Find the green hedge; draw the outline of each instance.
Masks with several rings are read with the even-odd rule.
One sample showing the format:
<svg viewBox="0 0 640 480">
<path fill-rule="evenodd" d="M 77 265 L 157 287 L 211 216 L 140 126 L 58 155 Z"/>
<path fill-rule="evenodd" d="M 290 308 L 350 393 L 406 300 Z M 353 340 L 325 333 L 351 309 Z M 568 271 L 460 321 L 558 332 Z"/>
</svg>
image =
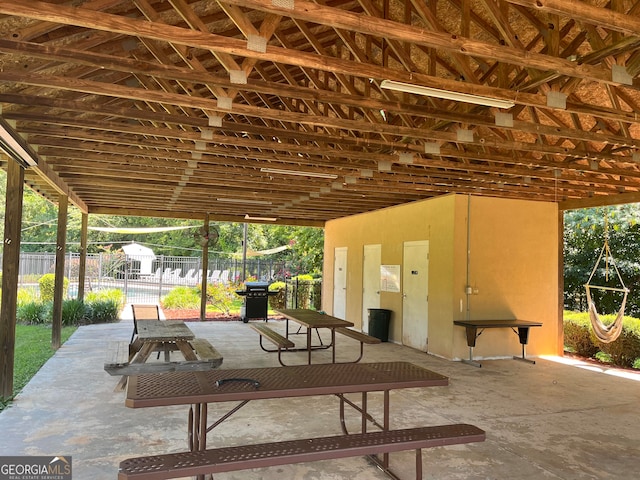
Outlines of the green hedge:
<svg viewBox="0 0 640 480">
<path fill-rule="evenodd" d="M 64 300 L 62 306 L 62 325 L 76 325 L 113 322 L 117 321 L 124 302 L 124 296 L 120 290 L 115 289 L 89 293 L 85 302 L 75 299 Z M 50 324 L 52 320 L 52 301 L 39 298 L 31 291 L 19 289 L 16 315 L 16 319 L 19 324 L 31 325 L 40 324 Z"/>
<path fill-rule="evenodd" d="M 591 358 L 602 352 L 608 355 L 614 365 L 626 367 L 640 368 L 640 319 L 625 316 L 623 320 L 623 329 L 621 335 L 616 341 L 609 343 L 604 343 L 598 340 L 592 331 L 589 313 L 564 311 L 564 341 L 566 349 L 579 355 Z M 602 315 L 601 318 L 604 324 L 609 324 L 614 321 L 615 315 Z"/>
<path fill-rule="evenodd" d="M 200 290 L 198 287 L 180 286 L 174 288 L 170 291 L 161 300 L 162 307 L 166 309 L 196 309 L 200 307 L 201 301 Z"/>
<path fill-rule="evenodd" d="M 41 300 L 46 302 L 54 300 L 55 280 L 55 274 L 45 274 L 38 280 Z M 63 280 L 63 297 L 66 298 L 68 290 L 69 282 L 68 278 L 64 277 Z"/>
<path fill-rule="evenodd" d="M 273 282 L 268 287 L 269 291 L 278 293 L 276 295 L 272 295 L 268 297 L 269 306 L 273 309 L 281 309 L 286 308 L 286 282 Z"/>
</svg>

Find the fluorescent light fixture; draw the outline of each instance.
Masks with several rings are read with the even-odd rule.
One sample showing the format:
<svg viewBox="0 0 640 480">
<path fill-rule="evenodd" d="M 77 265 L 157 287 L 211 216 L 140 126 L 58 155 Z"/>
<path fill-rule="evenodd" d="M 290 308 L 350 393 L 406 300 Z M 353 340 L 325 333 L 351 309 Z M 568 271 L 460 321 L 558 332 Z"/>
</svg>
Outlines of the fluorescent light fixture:
<svg viewBox="0 0 640 480">
<path fill-rule="evenodd" d="M 247 214 L 244 216 L 245 220 L 265 221 L 268 221 L 273 222 L 277 220 L 277 218 L 273 217 L 269 217 L 251 216 Z"/>
<path fill-rule="evenodd" d="M 322 173 L 312 172 L 294 170 L 271 168 L 261 168 L 261 172 L 266 173 L 281 174 L 285 175 L 304 176 L 310 177 L 332 179 L 336 179 L 339 175 Z"/>
<path fill-rule="evenodd" d="M 381 84 L 381 88 L 407 93 L 411 93 L 421 95 L 456 101 L 499 108 L 511 108 L 516 104 L 513 101 L 481 96 L 473 94 L 469 94 L 443 90 L 433 88 L 419 85 L 410 84 L 388 80 L 383 80 Z"/>
<path fill-rule="evenodd" d="M 258 205 L 270 205 L 273 203 L 270 201 L 262 200 L 258 200 L 239 198 L 230 198 L 223 197 L 215 199 L 219 202 L 228 203 L 253 204 Z"/>
<path fill-rule="evenodd" d="M 0 148 L 10 157 L 26 168 L 30 167 L 37 166 L 36 156 L 28 145 L 18 134 L 4 118 L 0 116 Z"/>
</svg>

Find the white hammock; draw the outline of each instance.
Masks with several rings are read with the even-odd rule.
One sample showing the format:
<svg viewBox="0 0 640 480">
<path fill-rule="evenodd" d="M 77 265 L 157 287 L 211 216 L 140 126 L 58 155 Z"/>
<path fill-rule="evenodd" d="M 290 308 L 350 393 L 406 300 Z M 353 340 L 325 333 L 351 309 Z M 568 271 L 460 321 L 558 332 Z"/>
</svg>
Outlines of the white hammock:
<svg viewBox="0 0 640 480">
<path fill-rule="evenodd" d="M 602 343 L 610 343 L 616 340 L 622 332 L 624 313 L 629 290 L 625 285 L 616 266 L 613 262 L 613 258 L 609 249 L 608 243 L 605 239 L 605 243 L 602 249 L 599 257 L 585 286 L 591 323 L 596 336 Z M 591 296 L 591 288 L 614 291 L 623 292 L 623 298 L 621 306 L 613 323 L 609 325 L 605 325 L 601 320 Z M 611 258 L 611 265 L 613 265 L 619 281 L 622 286 L 621 288 L 615 288 L 603 286 L 591 285 L 590 283 L 604 254 L 606 256 L 607 268 L 607 276 L 609 259 Z"/>
</svg>

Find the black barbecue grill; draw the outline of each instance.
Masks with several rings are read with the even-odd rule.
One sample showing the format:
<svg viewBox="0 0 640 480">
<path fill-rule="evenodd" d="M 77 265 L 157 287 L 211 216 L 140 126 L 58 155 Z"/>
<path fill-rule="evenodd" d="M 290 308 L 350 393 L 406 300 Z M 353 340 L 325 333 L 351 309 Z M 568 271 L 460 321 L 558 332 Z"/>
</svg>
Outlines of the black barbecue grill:
<svg viewBox="0 0 640 480">
<path fill-rule="evenodd" d="M 268 291 L 269 283 L 265 282 L 245 282 L 245 290 L 236 290 L 236 294 L 244 297 L 244 303 L 241 309 L 241 318 L 243 322 L 247 323 L 249 319 L 253 318 L 258 319 L 268 320 L 268 297 L 278 293 Z"/>
</svg>

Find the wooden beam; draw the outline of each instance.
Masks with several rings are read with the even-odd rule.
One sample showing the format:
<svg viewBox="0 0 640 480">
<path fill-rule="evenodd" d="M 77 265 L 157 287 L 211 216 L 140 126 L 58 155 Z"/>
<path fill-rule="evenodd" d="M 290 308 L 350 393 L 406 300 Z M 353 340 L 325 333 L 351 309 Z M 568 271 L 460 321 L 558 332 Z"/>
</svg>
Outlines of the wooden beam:
<svg viewBox="0 0 640 480">
<path fill-rule="evenodd" d="M 13 396 L 15 341 L 17 295 L 19 267 L 23 198 L 24 170 L 17 162 L 10 160 L 7 166 L 6 192 L 2 264 L 2 286 L 0 310 L 0 401 L 10 400 Z"/>
<path fill-rule="evenodd" d="M 506 46 L 501 46 L 454 35 L 432 31 L 426 31 L 420 27 L 368 16 L 365 22 L 360 14 L 301 0 L 296 0 L 292 9 L 277 6 L 269 0 L 224 0 L 228 3 L 323 25 L 345 29 L 371 35 L 438 49 L 467 56 L 490 57 L 495 60 L 527 68 L 534 68 L 542 71 L 553 70 L 567 76 L 614 84 L 608 71 L 602 68 L 585 65 L 577 65 L 573 62 L 560 58 Z"/>
<path fill-rule="evenodd" d="M 65 260 L 68 205 L 68 197 L 61 195 L 59 198 L 58 207 L 57 238 L 55 268 L 55 277 L 53 307 L 52 332 L 52 347 L 57 350 L 61 345 L 62 313 L 62 304 L 64 300 Z"/>
<path fill-rule="evenodd" d="M 505 0 L 509 3 L 526 7 L 536 11 L 560 14 L 566 17 L 574 19 L 579 22 L 589 23 L 604 29 L 620 32 L 630 36 L 637 36 L 640 31 L 640 18 L 621 12 L 615 12 L 608 8 L 591 5 L 583 1 L 575 0 Z"/>
<path fill-rule="evenodd" d="M 208 240 L 210 232 L 209 219 L 209 215 L 207 212 L 204 217 L 203 226 L 204 238 L 208 241 L 203 241 L 202 248 L 202 260 L 201 267 L 202 271 L 201 286 L 200 320 L 205 322 L 206 318 L 207 292 L 208 262 L 209 245 Z"/>
<path fill-rule="evenodd" d="M 87 253 L 88 222 L 88 214 L 83 212 L 81 215 L 81 224 L 80 253 L 78 273 L 78 286 L 77 299 L 83 302 L 84 297 L 86 273 Z"/>
<path fill-rule="evenodd" d="M 92 29 L 147 38 L 263 60 L 329 71 L 362 77 L 380 79 L 386 78 L 403 82 L 420 83 L 433 87 L 506 99 L 539 107 L 546 107 L 546 97 L 484 86 L 448 80 L 330 57 L 323 57 L 323 63 L 318 62 L 318 55 L 299 51 L 269 46 L 266 53 L 251 51 L 242 40 L 190 30 L 174 26 L 90 11 L 82 8 L 53 5 L 33 0 L 27 4 L 14 0 L 4 0 L 0 5 L 0 13 L 85 27 Z M 617 85 L 606 70 L 588 65 L 580 65 L 565 59 L 529 52 L 525 55 L 519 49 L 491 44 L 430 31 L 425 33 L 422 28 L 370 17 L 364 23 L 361 16 L 342 10 L 296 0 L 294 10 L 274 6 L 269 2 L 262 0 L 229 0 L 230 3 L 309 21 L 380 36 L 390 35 L 397 40 L 480 57 L 490 54 L 495 60 L 545 71 L 551 69 L 564 75 Z"/>
<path fill-rule="evenodd" d="M 559 202 L 558 207 L 562 211 L 596 207 L 603 206 L 620 205 L 634 203 L 640 203 L 640 193 L 636 192 L 634 193 L 626 193 L 614 195 L 595 195 L 589 198 L 575 199 Z"/>
<path fill-rule="evenodd" d="M 556 355 L 562 356 L 564 352 L 564 213 L 562 210 L 558 210 L 557 233 L 557 247 L 558 251 L 557 274 L 557 280 L 558 284 L 557 291 L 557 315 L 556 322 L 557 330 Z"/>
</svg>

